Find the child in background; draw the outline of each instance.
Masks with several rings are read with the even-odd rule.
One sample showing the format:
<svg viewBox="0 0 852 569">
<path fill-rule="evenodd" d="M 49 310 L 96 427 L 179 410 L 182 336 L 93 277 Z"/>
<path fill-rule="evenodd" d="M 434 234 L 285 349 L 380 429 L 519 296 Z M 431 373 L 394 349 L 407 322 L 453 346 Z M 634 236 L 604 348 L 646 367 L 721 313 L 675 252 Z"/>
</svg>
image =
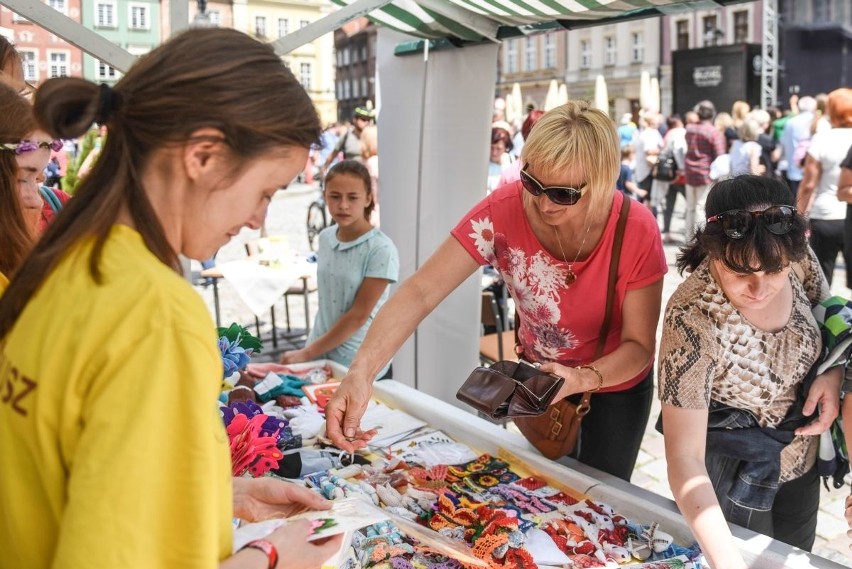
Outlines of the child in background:
<svg viewBox="0 0 852 569">
<path fill-rule="evenodd" d="M 619 176 L 616 182 L 616 188 L 627 196 L 640 201 L 647 195 L 647 191 L 639 188 L 634 179 L 633 171 L 631 165 L 634 153 L 631 146 L 626 146 L 621 148 L 621 163 Z"/>
<path fill-rule="evenodd" d="M 348 367 L 361 344 L 374 317 L 389 296 L 389 284 L 397 281 L 399 274 L 399 260 L 397 248 L 388 237 L 369 222 L 375 205 L 371 188 L 371 175 L 363 163 L 353 160 L 343 160 L 330 169 L 325 178 L 325 199 L 335 224 L 320 232 L 317 256 L 318 270 L 318 311 L 314 325 L 304 348 L 285 352 L 280 360 L 283 365 L 321 359 L 329 359 Z M 262 377 L 271 371 L 278 371 L 280 367 L 275 364 L 250 365 L 248 371 L 253 377 Z M 390 368 L 390 363 L 378 374 L 379 378 L 389 377 Z"/>
</svg>

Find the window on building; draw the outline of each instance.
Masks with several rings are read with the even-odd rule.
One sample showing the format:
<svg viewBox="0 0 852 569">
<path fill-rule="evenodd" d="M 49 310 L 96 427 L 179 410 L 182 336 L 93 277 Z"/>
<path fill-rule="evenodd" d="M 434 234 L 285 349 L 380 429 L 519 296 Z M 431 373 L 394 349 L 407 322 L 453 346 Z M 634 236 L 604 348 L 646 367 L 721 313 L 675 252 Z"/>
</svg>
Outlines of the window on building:
<svg viewBox="0 0 852 569">
<path fill-rule="evenodd" d="M 350 80 L 351 79 L 346 79 L 343 84 L 343 99 L 346 100 L 350 98 L 351 85 Z"/>
<path fill-rule="evenodd" d="M 556 68 L 557 64 L 556 59 L 556 37 L 554 33 L 550 32 L 545 34 L 544 39 L 544 67 L 548 69 Z"/>
<path fill-rule="evenodd" d="M 278 37 L 280 38 L 285 36 L 289 34 L 289 19 L 285 18 L 278 18 Z"/>
<path fill-rule="evenodd" d="M 255 16 L 255 36 L 261 38 L 266 38 L 266 16 Z"/>
<path fill-rule="evenodd" d="M 681 50 L 689 49 L 689 20 L 680 20 L 676 22 L 676 49 Z"/>
<path fill-rule="evenodd" d="M 364 97 L 369 97 L 370 93 L 369 92 L 369 84 L 368 79 L 366 76 L 362 76 L 361 81 L 361 91 Z"/>
<path fill-rule="evenodd" d="M 303 28 L 309 25 L 311 23 L 307 20 L 300 20 L 300 28 Z"/>
<path fill-rule="evenodd" d="M 66 0 L 47 0 L 50 7 L 64 14 L 66 14 L 67 7 Z"/>
<path fill-rule="evenodd" d="M 713 46 L 717 45 L 718 39 L 717 15 L 708 15 L 703 18 L 703 24 L 704 44 L 707 46 Z"/>
<path fill-rule="evenodd" d="M 304 62 L 300 64 L 300 82 L 306 91 L 312 91 L 312 64 L 308 62 Z"/>
<path fill-rule="evenodd" d="M 733 15 L 734 27 L 734 43 L 744 43 L 748 42 L 749 36 L 749 19 L 747 10 L 735 11 Z"/>
<path fill-rule="evenodd" d="M 349 65 L 350 61 L 350 49 L 348 46 L 344 48 L 343 53 L 343 65 Z"/>
<path fill-rule="evenodd" d="M 29 20 L 18 14 L 14 12 L 12 14 L 12 22 L 18 24 L 27 24 L 31 23 L 30 20 Z"/>
<path fill-rule="evenodd" d="M 129 25 L 130 29 L 141 30 L 149 30 L 150 24 L 148 13 L 148 5 L 132 4 L 129 7 Z"/>
<path fill-rule="evenodd" d="M 95 25 L 98 27 L 107 28 L 116 28 L 116 4 L 109 2 L 98 2 L 95 9 L 96 17 Z"/>
<path fill-rule="evenodd" d="M 365 44 L 361 49 L 361 58 L 364 62 L 368 61 L 368 52 L 367 47 Z"/>
<path fill-rule="evenodd" d="M 644 58 L 644 40 L 642 32 L 634 32 L 630 35 L 632 36 L 632 62 L 642 62 Z"/>
<path fill-rule="evenodd" d="M 69 53 L 64 51 L 53 51 L 49 53 L 49 78 L 68 76 L 69 72 Z"/>
<path fill-rule="evenodd" d="M 212 10 L 207 12 L 210 22 L 215 26 L 220 26 L 220 12 L 217 10 Z"/>
<path fill-rule="evenodd" d="M 360 82 L 357 78 L 353 80 L 353 86 L 352 84 L 353 91 L 352 96 L 353 94 L 353 98 L 359 98 L 361 95 Z"/>
<path fill-rule="evenodd" d="M 537 52 L 536 47 L 537 38 L 533 36 L 529 36 L 525 38 L 524 67 L 524 71 L 530 71 L 537 68 Z"/>
<path fill-rule="evenodd" d="M 37 51 L 24 49 L 19 49 L 17 50 L 23 61 L 24 79 L 29 82 L 36 82 L 39 80 L 38 73 L 38 64 Z"/>
<path fill-rule="evenodd" d="M 580 41 L 580 69 L 587 69 L 591 67 L 591 44 L 590 40 L 586 39 Z"/>
<path fill-rule="evenodd" d="M 813 23 L 826 23 L 832 21 L 831 0 L 812 0 L 813 16 Z"/>
<path fill-rule="evenodd" d="M 119 78 L 119 74 L 116 69 L 101 61 L 96 60 L 97 79 L 103 81 L 115 81 Z"/>
<path fill-rule="evenodd" d="M 505 62 L 506 72 L 510 74 L 518 72 L 518 59 L 517 40 L 513 39 L 509 39 L 504 44 L 506 49 L 505 54 Z"/>
<path fill-rule="evenodd" d="M 616 64 L 617 60 L 617 51 L 616 36 L 607 36 L 604 38 L 605 52 L 605 65 L 612 66 Z"/>
<path fill-rule="evenodd" d="M 336 84 L 336 99 L 338 100 L 342 100 L 343 98 L 342 93 L 343 95 L 342 86 L 342 82 L 338 81 Z"/>
</svg>

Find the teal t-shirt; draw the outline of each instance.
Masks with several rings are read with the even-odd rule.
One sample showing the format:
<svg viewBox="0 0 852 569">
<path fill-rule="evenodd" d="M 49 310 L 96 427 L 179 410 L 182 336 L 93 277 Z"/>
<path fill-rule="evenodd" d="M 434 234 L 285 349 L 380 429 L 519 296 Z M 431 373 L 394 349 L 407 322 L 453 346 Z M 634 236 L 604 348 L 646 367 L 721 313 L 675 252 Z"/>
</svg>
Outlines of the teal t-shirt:
<svg viewBox="0 0 852 569">
<path fill-rule="evenodd" d="M 330 226 L 320 233 L 317 255 L 318 311 L 313 328 L 308 339 L 308 344 L 327 332 L 352 306 L 362 283 L 365 278 L 377 278 L 396 283 L 399 277 L 399 258 L 396 246 L 383 232 L 374 228 L 352 242 L 340 242 L 337 237 L 337 226 Z M 365 324 L 341 345 L 326 353 L 323 357 L 349 367 L 365 336 L 373 319 L 389 295 L 389 286 L 381 296 Z M 379 378 L 387 372 L 387 366 L 379 373 Z"/>
</svg>

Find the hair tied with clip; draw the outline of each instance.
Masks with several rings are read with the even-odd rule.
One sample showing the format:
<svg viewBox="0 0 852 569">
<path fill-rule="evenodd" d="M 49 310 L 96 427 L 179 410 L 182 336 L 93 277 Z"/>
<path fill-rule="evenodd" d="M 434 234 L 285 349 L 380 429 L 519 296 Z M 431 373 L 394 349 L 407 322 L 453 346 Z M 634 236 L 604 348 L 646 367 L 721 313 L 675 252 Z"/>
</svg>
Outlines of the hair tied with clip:
<svg viewBox="0 0 852 569">
<path fill-rule="evenodd" d="M 100 125 L 106 124 L 113 118 L 119 107 L 119 96 L 109 84 L 101 83 L 99 87 L 98 108 L 95 118 L 95 122 Z"/>
</svg>

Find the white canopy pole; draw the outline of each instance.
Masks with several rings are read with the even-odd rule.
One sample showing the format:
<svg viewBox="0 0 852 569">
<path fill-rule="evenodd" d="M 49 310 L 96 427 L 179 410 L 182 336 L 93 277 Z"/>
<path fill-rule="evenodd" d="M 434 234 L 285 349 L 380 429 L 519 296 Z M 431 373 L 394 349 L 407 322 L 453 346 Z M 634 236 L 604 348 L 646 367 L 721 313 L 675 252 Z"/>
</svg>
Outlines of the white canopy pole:
<svg viewBox="0 0 852 569">
<path fill-rule="evenodd" d="M 347 22 L 361 16 L 366 16 L 371 12 L 391 2 L 391 0 L 356 0 L 356 1 L 326 16 L 275 41 L 270 43 L 277 54 L 284 55 L 324 35 L 342 27 Z"/>
</svg>

